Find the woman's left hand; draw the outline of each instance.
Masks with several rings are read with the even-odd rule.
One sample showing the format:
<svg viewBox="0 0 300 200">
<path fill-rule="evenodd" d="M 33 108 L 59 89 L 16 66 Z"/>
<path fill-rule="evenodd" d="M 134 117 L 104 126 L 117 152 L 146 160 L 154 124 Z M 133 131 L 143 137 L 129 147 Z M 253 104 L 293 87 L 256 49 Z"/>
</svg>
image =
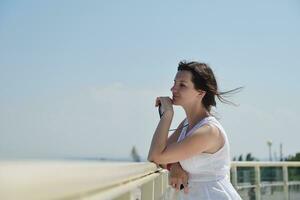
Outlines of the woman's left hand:
<svg viewBox="0 0 300 200">
<path fill-rule="evenodd" d="M 163 112 L 169 111 L 173 113 L 174 112 L 173 107 L 173 102 L 171 98 L 169 97 L 158 97 L 157 96 L 155 105 L 156 107 L 160 105 L 158 104 L 161 104 Z"/>
<path fill-rule="evenodd" d="M 182 168 L 179 162 L 175 163 L 172 163 L 169 173 L 169 185 L 170 185 L 178 191 L 180 190 L 181 184 L 184 186 L 184 192 L 187 193 L 188 193 L 189 190 L 188 185 L 189 173 Z"/>
</svg>

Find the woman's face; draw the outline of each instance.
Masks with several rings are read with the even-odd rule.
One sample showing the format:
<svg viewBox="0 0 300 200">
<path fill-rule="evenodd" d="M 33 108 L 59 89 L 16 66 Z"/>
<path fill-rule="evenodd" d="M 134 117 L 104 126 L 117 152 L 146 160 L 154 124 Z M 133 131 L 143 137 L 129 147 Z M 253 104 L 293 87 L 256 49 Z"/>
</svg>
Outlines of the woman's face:
<svg viewBox="0 0 300 200">
<path fill-rule="evenodd" d="M 194 85 L 192 81 L 192 74 L 190 71 L 182 70 L 183 71 L 178 71 L 175 77 L 174 84 L 172 88 L 171 89 L 173 95 L 172 97 L 174 106 L 175 105 L 181 105 L 181 106 L 189 104 L 194 102 L 197 100 L 199 100 L 199 94 L 201 94 L 201 91 L 197 91 L 194 87 Z"/>
</svg>

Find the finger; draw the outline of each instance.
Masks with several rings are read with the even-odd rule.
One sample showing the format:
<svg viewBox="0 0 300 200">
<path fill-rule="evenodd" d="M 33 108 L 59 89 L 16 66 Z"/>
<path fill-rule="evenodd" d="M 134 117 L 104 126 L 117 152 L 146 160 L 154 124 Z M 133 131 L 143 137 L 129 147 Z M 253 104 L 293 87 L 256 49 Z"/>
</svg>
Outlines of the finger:
<svg viewBox="0 0 300 200">
<path fill-rule="evenodd" d="M 157 97 L 155 103 L 155 107 L 159 106 L 160 102 L 161 102 L 159 97 Z"/>
<path fill-rule="evenodd" d="M 184 185 L 187 184 L 188 184 L 188 176 L 183 176 L 182 179 Z"/>
<path fill-rule="evenodd" d="M 176 180 L 175 182 L 174 178 L 170 178 L 169 181 L 169 185 L 173 187 L 174 187 L 175 183 L 176 185 Z"/>
<path fill-rule="evenodd" d="M 183 183 L 185 191 L 186 191 L 187 188 L 188 190 L 188 177 L 189 179 L 188 175 L 184 176 L 183 177 Z"/>
<path fill-rule="evenodd" d="M 188 193 L 189 188 L 188 187 L 188 182 L 185 182 L 184 180 L 183 184 L 184 188 L 184 192 L 187 193 Z"/>
<path fill-rule="evenodd" d="M 176 186 L 176 183 L 175 182 L 171 182 L 169 185 L 173 188 L 177 187 Z"/>
<path fill-rule="evenodd" d="M 173 185 L 175 182 L 176 184 L 176 182 L 175 178 L 174 178 L 170 176 L 169 179 L 169 185 Z"/>
<path fill-rule="evenodd" d="M 166 99 L 166 102 L 169 102 L 167 103 L 173 105 L 174 103 L 173 104 L 173 99 L 169 97 L 166 97 L 165 101 Z"/>
<path fill-rule="evenodd" d="M 180 189 L 181 183 L 182 185 L 182 180 L 180 179 L 178 179 L 176 187 L 176 190 L 179 191 Z"/>
<path fill-rule="evenodd" d="M 189 190 L 188 186 L 184 186 L 184 192 L 186 195 L 189 191 Z"/>
<path fill-rule="evenodd" d="M 171 101 L 171 98 L 166 96 L 162 97 L 160 97 L 161 102 L 166 103 L 166 102 Z"/>
<path fill-rule="evenodd" d="M 173 102 L 173 99 L 169 97 L 165 97 L 166 100 L 170 102 Z"/>
</svg>

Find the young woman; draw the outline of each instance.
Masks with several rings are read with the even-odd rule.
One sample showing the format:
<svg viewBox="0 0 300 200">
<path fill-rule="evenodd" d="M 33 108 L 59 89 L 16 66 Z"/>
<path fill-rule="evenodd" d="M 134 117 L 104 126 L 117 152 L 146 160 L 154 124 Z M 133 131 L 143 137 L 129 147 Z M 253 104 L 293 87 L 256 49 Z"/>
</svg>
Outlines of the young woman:
<svg viewBox="0 0 300 200">
<path fill-rule="evenodd" d="M 211 113 L 211 108 L 216 105 L 216 96 L 221 102 L 230 103 L 222 95 L 238 91 L 240 88 L 225 92 L 219 92 L 217 83 L 212 69 L 206 63 L 192 62 L 179 62 L 178 71 L 175 77 L 174 84 L 171 89 L 172 93 L 172 99 L 169 97 L 157 97 L 155 106 L 161 106 L 163 113 L 154 134 L 148 156 L 148 160 L 159 165 L 165 165 L 169 163 L 179 163 L 183 170 L 187 172 L 187 179 L 180 179 L 174 187 L 179 187 L 182 183 L 185 190 L 178 191 L 176 199 L 201 200 L 236 200 L 241 199 L 230 182 L 229 178 L 230 168 L 230 159 L 229 144 L 227 136 L 222 126 Z M 178 127 L 176 131 L 168 139 L 168 133 L 174 114 L 173 105 L 182 106 L 186 113 L 186 117 Z M 169 197 L 166 193 L 162 199 L 172 199 L 175 197 Z"/>
</svg>

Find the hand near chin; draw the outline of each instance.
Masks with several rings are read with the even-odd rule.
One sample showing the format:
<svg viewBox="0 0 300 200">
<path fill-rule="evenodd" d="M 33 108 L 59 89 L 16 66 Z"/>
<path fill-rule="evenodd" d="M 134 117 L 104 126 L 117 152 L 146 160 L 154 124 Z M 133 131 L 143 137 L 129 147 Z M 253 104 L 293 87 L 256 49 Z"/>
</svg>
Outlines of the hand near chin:
<svg viewBox="0 0 300 200">
<path fill-rule="evenodd" d="M 156 98 L 155 107 L 156 107 L 160 105 L 162 106 L 163 113 L 164 112 L 169 111 L 173 113 L 174 112 L 173 107 L 173 100 L 169 97 L 158 97 Z"/>
</svg>

